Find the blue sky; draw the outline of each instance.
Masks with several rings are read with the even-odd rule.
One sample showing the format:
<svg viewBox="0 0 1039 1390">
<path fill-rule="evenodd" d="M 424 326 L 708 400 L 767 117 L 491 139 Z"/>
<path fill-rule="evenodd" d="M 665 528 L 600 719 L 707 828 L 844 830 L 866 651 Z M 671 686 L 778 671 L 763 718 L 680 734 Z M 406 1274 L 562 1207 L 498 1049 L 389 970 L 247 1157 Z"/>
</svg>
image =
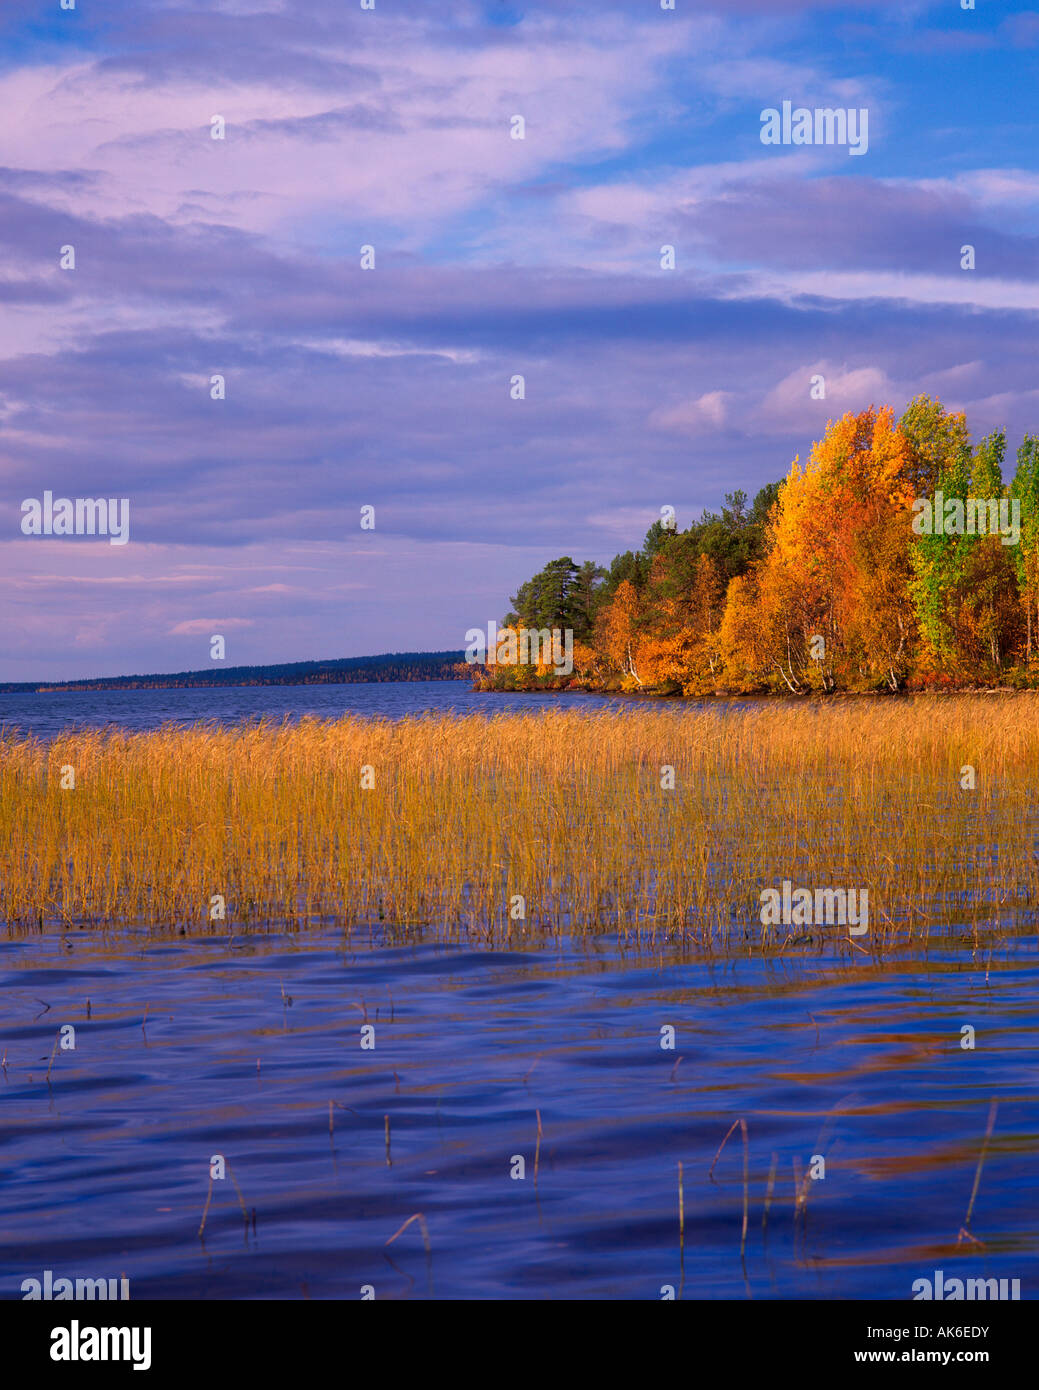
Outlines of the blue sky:
<svg viewBox="0 0 1039 1390">
<path fill-rule="evenodd" d="M 463 645 L 465 631 L 501 617 L 518 583 L 557 554 L 601 560 L 637 544 L 666 503 L 685 525 L 737 486 L 752 493 L 806 456 L 831 417 L 927 392 L 966 412 L 974 432 L 1039 430 L 1035 350 L 1039 176 L 1033 116 L 1039 11 L 989 2 L 798 4 L 775 0 L 567 3 L 377 3 L 373 13 L 345 0 L 79 0 L 69 13 L 50 0 L 0 11 L 0 304 L 0 585 L 4 614 L 0 680 L 54 679 L 207 666 L 211 634 L 226 635 L 229 662 L 272 662 Z M 21 504 L 43 495 L 130 498 L 131 541 L 23 536 Z M 869 148 L 762 145 L 760 112 L 783 104 L 869 110 Z M 975 246 L 976 270 L 960 269 L 961 245 Z M 375 505 L 376 530 L 360 531 L 363 505 Z M 75 246 L 76 269 L 59 268 L 61 246 Z M 226 400 L 210 399 L 210 378 L 225 376 Z M 360 269 L 363 244 L 376 246 L 375 270 Z M 662 245 L 675 246 L 675 270 L 660 269 Z M 815 374 L 826 377 L 826 400 L 809 397 Z M 509 399 L 515 374 L 526 378 L 526 399 Z M 525 140 L 509 138 L 514 114 L 525 118 Z M 226 139 L 209 138 L 215 114 L 226 120 Z"/>
</svg>

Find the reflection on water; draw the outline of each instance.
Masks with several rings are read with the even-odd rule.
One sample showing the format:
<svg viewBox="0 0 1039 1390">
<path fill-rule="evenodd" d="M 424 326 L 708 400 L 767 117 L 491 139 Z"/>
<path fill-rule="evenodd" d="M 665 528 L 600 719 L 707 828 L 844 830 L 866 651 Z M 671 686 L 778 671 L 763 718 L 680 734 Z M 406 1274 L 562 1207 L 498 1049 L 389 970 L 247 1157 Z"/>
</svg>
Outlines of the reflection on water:
<svg viewBox="0 0 1039 1390">
<path fill-rule="evenodd" d="M 984 944 L 899 953 L 706 959 L 632 951 L 604 938 L 493 951 L 434 942 L 347 941 L 336 932 L 206 939 L 108 938 L 85 932 L 0 941 L 0 1157 L 4 1172 L 0 1249 L 0 1297 L 19 1297 L 22 1278 L 128 1275 L 132 1297 L 359 1297 L 365 1284 L 380 1298 L 658 1298 L 667 1284 L 691 1298 L 909 1298 L 918 1277 L 1020 1278 L 1023 1299 L 1039 1290 L 1039 1065 L 1034 928 L 1008 929 Z M 212 1155 L 224 1154 L 233 1176 L 215 1185 L 202 1240 L 198 1236 Z M 993 1101 L 997 1107 L 967 1234 L 961 1237 Z M 52 1051 L 60 1025 L 75 1025 L 75 1051 Z M 679 1246 L 678 1163 L 683 1164 L 684 1242 Z M 375 1050 L 360 1048 L 364 1023 L 374 1025 Z M 816 1154 L 825 1157 L 825 1178 L 806 1176 Z M 974 1051 L 960 1046 L 964 1024 L 977 1030 Z M 666 1025 L 676 1029 L 675 1051 L 659 1046 Z M 525 1158 L 526 1178 L 510 1178 L 516 1155 Z"/>
</svg>

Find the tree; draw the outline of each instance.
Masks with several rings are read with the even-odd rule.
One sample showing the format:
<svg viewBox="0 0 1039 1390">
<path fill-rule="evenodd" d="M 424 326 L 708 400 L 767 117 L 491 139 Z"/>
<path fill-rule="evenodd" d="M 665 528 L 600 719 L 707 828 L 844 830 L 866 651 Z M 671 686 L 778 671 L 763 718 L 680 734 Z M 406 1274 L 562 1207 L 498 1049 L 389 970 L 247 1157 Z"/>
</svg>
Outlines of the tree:
<svg viewBox="0 0 1039 1390">
<path fill-rule="evenodd" d="M 585 561 L 576 573 L 570 600 L 570 610 L 575 642 L 587 642 L 592 634 L 597 613 L 604 597 L 603 584 L 607 571 L 593 561 Z"/>
<path fill-rule="evenodd" d="M 912 452 L 888 408 L 877 412 L 872 408 L 829 424 L 823 439 L 814 445 L 809 463 L 804 469 L 796 459 L 770 514 L 767 551 L 757 577 L 763 629 L 772 668 L 791 692 L 816 687 L 829 690 L 855 679 L 899 685 L 906 673 L 912 611 L 908 596 Z"/>
<path fill-rule="evenodd" d="M 1026 434 L 1018 450 L 1016 474 L 1009 490 L 1010 500 L 1017 501 L 1020 511 L 1020 533 L 1018 545 L 1014 549 L 1014 559 L 1017 578 L 1026 620 L 1026 661 L 1032 661 L 1034 637 L 1039 637 L 1039 627 L 1033 628 L 1033 615 L 1039 616 L 1039 437 Z"/>
<path fill-rule="evenodd" d="M 937 478 L 930 529 L 918 536 L 911 550 L 912 578 L 910 588 L 930 664 L 937 670 L 959 675 L 999 672 L 1016 641 L 1020 615 L 1015 564 L 999 536 L 972 529 L 975 516 L 988 516 L 990 507 L 1009 500 L 1001 477 L 1006 447 L 1005 431 L 996 431 L 982 440 L 972 454 L 968 443 L 960 445 L 953 461 L 946 463 Z"/>
<path fill-rule="evenodd" d="M 766 683 L 773 663 L 772 644 L 763 627 L 755 573 L 733 577 L 728 585 L 719 634 L 719 645 L 723 655 L 725 681 L 740 691 L 746 692 L 758 689 Z"/>
<path fill-rule="evenodd" d="M 532 628 L 574 628 L 574 604 L 579 568 L 568 555 L 551 562 L 541 571 L 521 586 L 511 600 L 515 610 L 505 618 L 505 625 Z"/>
<path fill-rule="evenodd" d="M 1004 484 L 1006 433 L 999 429 L 972 447 L 964 416 L 921 394 L 911 401 L 897 422 L 890 407 L 860 411 L 830 422 L 804 466 L 796 457 L 785 480 L 761 487 L 750 506 L 741 488 L 727 494 L 718 514 L 707 510 L 682 532 L 654 522 L 640 548 L 615 556 L 607 571 L 592 561 L 554 560 L 518 589 L 512 626 L 573 628 L 576 670 L 599 683 L 620 679 L 626 688 L 702 692 L 722 681 L 739 689 L 814 690 L 898 688 L 946 673 L 959 678 L 1000 677 L 1010 662 L 1022 657 L 1039 674 L 1039 436 L 1027 435 L 1018 450 L 1016 474 L 1008 489 Z M 1020 535 L 1015 545 L 999 529 L 1007 525 L 1006 506 L 1019 507 Z"/>
<path fill-rule="evenodd" d="M 909 481 L 915 497 L 931 496 L 940 485 L 940 477 L 954 468 L 962 453 L 969 450 L 969 435 L 965 415 L 961 412 L 950 416 L 942 404 L 923 393 L 911 400 L 898 423 L 910 448 Z"/>
<path fill-rule="evenodd" d="M 641 633 L 641 605 L 638 591 L 630 580 L 621 580 L 611 600 L 599 614 L 598 636 L 599 642 L 613 666 L 624 675 L 626 684 L 642 687 L 644 683 L 638 668 L 638 650 Z"/>
</svg>

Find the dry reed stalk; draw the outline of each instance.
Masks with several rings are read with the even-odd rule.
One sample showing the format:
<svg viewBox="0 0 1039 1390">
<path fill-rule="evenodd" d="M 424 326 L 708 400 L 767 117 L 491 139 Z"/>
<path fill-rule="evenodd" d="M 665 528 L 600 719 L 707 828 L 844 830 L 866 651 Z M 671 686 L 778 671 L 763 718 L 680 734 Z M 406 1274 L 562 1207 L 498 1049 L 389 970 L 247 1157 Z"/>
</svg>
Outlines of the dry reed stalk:
<svg viewBox="0 0 1039 1390">
<path fill-rule="evenodd" d="M 958 1237 L 958 1244 L 964 1237 L 977 1243 L 969 1229 L 975 1200 L 979 1189 L 981 1174 L 989 1143 L 994 1127 L 998 1106 L 997 1101 L 991 1101 L 987 1126 L 975 1175 L 973 1187 L 964 1223 Z"/>
<path fill-rule="evenodd" d="M 203 1234 L 210 1205 L 213 1191 L 213 1178 L 212 1173 L 210 1173 L 207 1197 L 204 1208 L 198 1233 L 198 1237 L 201 1238 Z"/>
<path fill-rule="evenodd" d="M 749 1174 L 749 1156 L 748 1137 L 746 1121 L 741 1118 L 740 1123 L 743 1142 L 744 1157 L 743 1180 L 743 1212 L 740 1253 L 741 1259 L 743 1258 L 745 1249 L 748 1223 Z"/>
<path fill-rule="evenodd" d="M 737 1119 L 727 1132 L 715 1156 L 708 1173 L 708 1181 L 712 1178 L 713 1172 L 715 1167 L 728 1139 L 732 1134 L 740 1123 Z"/>
<path fill-rule="evenodd" d="M 416 1220 L 420 1223 L 424 1245 L 427 1256 L 431 1256 L 431 1248 L 426 1220 L 422 1213 L 415 1213 L 405 1221 L 397 1231 L 385 1242 L 387 1246 L 392 1243 Z"/>
<path fill-rule="evenodd" d="M 684 1193 L 683 1170 L 682 1162 L 678 1160 L 678 1191 L 679 1213 L 679 1240 L 680 1262 L 680 1288 L 684 1287 Z"/>
<path fill-rule="evenodd" d="M 684 1196 L 683 1173 L 683 1166 L 681 1160 L 678 1163 L 678 1183 L 679 1205 L 679 1225 L 680 1245 L 684 1244 Z"/>
<path fill-rule="evenodd" d="M 242 1193 L 230 1163 L 228 1161 L 227 1166 L 227 1172 L 231 1178 L 237 1194 L 244 1219 L 247 1226 L 249 1219 L 248 1214 Z"/>
<path fill-rule="evenodd" d="M 49 1083 L 50 1074 L 54 1059 L 57 1050 L 60 1037 L 60 1033 L 56 1033 L 53 1047 L 45 1077 L 45 1082 Z"/>
<path fill-rule="evenodd" d="M 767 1231 L 767 1223 L 771 1202 L 774 1184 L 777 1162 L 777 1156 L 774 1151 L 771 1156 L 771 1161 L 763 1213 L 762 1225 L 763 1233 Z"/>
<path fill-rule="evenodd" d="M 414 924 L 500 941 L 514 928 L 575 932 L 611 930 L 636 941 L 686 937 L 707 946 L 748 929 L 762 950 L 790 949 L 759 923 L 760 890 L 782 883 L 869 888 L 871 944 L 899 931 L 914 933 L 987 923 L 1039 903 L 1039 863 L 1032 851 L 1039 824 L 1033 789 L 1039 769 L 1039 696 L 1027 692 L 996 704 L 976 696 L 760 704 L 735 710 L 678 706 L 590 714 L 560 708 L 529 715 L 317 720 L 164 729 L 138 733 L 110 729 L 66 731 L 50 742 L 0 731 L 0 913 L 11 931 L 34 931 L 44 924 L 134 924 L 225 933 L 252 922 L 300 927 L 320 914 L 351 928 L 381 922 L 405 938 Z M 508 901 L 516 893 L 526 899 L 526 921 L 511 923 Z M 57 773 L 67 763 L 76 769 L 76 789 L 62 791 Z M 974 790 L 961 788 L 960 769 L 968 763 L 977 771 Z M 661 789 L 660 767 L 675 766 L 675 788 Z M 361 788 L 360 767 L 376 769 L 375 788 Z M 213 897 L 223 898 L 227 916 L 214 915 Z"/>
</svg>

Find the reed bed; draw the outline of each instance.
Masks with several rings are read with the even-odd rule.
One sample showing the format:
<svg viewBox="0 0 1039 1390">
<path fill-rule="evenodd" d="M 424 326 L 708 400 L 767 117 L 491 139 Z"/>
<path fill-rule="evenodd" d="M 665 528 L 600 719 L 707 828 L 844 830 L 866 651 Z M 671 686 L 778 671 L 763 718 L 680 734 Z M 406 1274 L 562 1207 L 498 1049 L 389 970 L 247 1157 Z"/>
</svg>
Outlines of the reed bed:
<svg viewBox="0 0 1039 1390">
<path fill-rule="evenodd" d="M 664 706 L 592 714 L 556 709 L 529 715 L 415 717 L 396 722 L 350 718 L 239 725 L 66 732 L 48 743 L 8 731 L 0 734 L 0 917 L 11 930 L 122 924 L 218 933 L 265 924 L 294 927 L 317 920 L 411 932 L 428 927 L 498 940 L 533 931 L 646 933 L 709 942 L 734 936 L 773 947 L 797 936 L 797 928 L 760 925 L 760 891 L 781 884 L 869 889 L 870 941 L 889 933 L 988 923 L 1034 909 L 1039 891 L 1039 696 L 1024 694 L 758 704 L 743 708 Z M 975 768 L 975 789 L 960 786 L 963 766 Z"/>
</svg>

